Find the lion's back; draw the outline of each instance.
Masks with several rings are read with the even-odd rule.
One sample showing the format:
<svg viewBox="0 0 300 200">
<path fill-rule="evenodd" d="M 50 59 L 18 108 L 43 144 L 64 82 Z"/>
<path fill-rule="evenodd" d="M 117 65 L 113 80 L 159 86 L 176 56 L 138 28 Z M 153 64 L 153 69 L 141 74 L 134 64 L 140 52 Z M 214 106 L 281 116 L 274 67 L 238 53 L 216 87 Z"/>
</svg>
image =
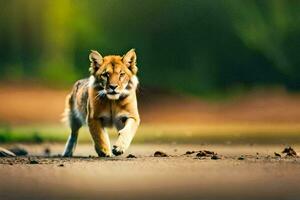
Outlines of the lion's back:
<svg viewBox="0 0 300 200">
<path fill-rule="evenodd" d="M 88 88 L 89 80 L 90 79 L 87 78 L 79 80 L 74 84 L 72 91 L 66 98 L 66 106 L 64 114 L 64 121 L 68 121 L 76 119 L 79 120 L 83 125 L 85 122 L 87 112 L 88 94 Z"/>
</svg>

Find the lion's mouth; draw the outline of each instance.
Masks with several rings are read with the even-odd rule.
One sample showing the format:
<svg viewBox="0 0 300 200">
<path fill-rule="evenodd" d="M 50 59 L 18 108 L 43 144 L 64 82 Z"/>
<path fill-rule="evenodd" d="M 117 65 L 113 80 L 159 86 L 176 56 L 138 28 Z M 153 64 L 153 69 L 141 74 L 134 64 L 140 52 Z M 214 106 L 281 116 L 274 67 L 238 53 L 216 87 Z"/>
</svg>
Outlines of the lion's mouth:
<svg viewBox="0 0 300 200">
<path fill-rule="evenodd" d="M 114 91 L 109 91 L 106 93 L 110 95 L 114 95 L 119 94 L 117 92 L 113 90 Z"/>
</svg>

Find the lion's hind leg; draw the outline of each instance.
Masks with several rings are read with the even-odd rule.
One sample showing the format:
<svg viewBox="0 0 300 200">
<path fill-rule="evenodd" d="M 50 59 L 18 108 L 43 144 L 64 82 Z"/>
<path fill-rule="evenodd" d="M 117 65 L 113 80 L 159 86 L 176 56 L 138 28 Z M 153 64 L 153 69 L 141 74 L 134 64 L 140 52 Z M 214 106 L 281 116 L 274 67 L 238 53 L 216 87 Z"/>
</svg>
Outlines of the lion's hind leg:
<svg viewBox="0 0 300 200">
<path fill-rule="evenodd" d="M 79 129 L 80 129 L 82 125 L 80 121 L 76 117 L 72 116 L 70 116 L 70 124 L 71 132 L 66 143 L 65 148 L 63 154 L 64 157 L 70 157 L 74 154 L 73 153 L 75 150 L 78 138 Z"/>
<path fill-rule="evenodd" d="M 65 148 L 62 155 L 65 157 L 70 157 L 72 156 L 74 151 L 75 151 L 76 145 L 77 143 L 79 130 L 82 126 L 83 125 L 80 119 L 77 117 L 73 108 L 72 100 L 71 96 L 68 96 L 67 99 L 67 103 L 65 113 L 65 119 L 68 123 L 70 127 L 71 131 L 71 132 L 66 143 Z"/>
</svg>

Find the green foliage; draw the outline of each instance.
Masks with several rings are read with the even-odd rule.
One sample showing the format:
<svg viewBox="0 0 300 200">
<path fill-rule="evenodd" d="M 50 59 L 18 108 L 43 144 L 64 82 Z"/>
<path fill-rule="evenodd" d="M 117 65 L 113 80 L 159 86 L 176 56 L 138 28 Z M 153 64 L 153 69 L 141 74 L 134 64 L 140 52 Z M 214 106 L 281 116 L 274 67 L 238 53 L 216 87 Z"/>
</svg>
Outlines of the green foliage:
<svg viewBox="0 0 300 200">
<path fill-rule="evenodd" d="M 198 126 L 188 125 L 175 126 L 165 125 L 142 125 L 139 129 L 134 139 L 134 143 L 184 143 L 189 144 L 193 143 L 198 144 L 267 144 L 287 144 L 291 145 L 300 143 L 299 126 L 295 124 L 291 124 L 286 126 L 282 126 L 279 124 L 273 125 L 265 124 L 247 125 L 240 123 L 239 124 L 215 125 L 202 125 Z M 57 142 L 65 143 L 68 137 L 69 130 L 60 126 L 47 126 L 43 125 L 37 126 L 30 126 L 6 127 L 0 126 L 0 143 L 15 143 L 13 142 L 28 143 Z M 80 132 L 79 137 L 79 143 L 92 143 L 91 137 L 87 128 L 83 128 Z M 109 130 L 110 138 L 115 142 L 118 133 L 114 130 Z"/>
<path fill-rule="evenodd" d="M 300 59 L 298 55 L 300 50 L 300 2 L 296 0 L 286 1 L 277 0 L 267 1 L 244 0 L 239 1 L 231 0 L 226 1 L 194 0 L 189 1 L 177 0 L 146 0 L 142 2 L 138 0 L 119 1 L 115 0 L 103 1 L 46 0 L 42 1 L 34 0 L 22 1 L 14 0 L 8 1 L 0 0 L 1 7 L 0 20 L 0 41 L 1 45 L 0 56 L 0 78 L 8 80 L 37 79 L 53 85 L 69 84 L 79 78 L 88 76 L 88 54 L 90 49 L 98 49 L 103 55 L 112 54 L 122 54 L 131 48 L 136 48 L 138 56 L 138 65 L 140 69 L 140 78 L 143 86 L 158 87 L 199 95 L 204 95 L 208 93 L 225 92 L 233 88 L 249 88 L 258 86 L 281 85 L 285 86 L 289 89 L 300 89 Z"/>
</svg>

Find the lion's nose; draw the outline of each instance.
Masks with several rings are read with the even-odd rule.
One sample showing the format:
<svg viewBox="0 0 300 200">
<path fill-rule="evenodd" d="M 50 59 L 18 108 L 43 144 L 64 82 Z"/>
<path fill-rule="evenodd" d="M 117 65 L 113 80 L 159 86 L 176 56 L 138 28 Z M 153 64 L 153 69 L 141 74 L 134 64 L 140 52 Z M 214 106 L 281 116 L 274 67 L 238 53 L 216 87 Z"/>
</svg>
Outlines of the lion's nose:
<svg viewBox="0 0 300 200">
<path fill-rule="evenodd" d="M 115 90 L 117 88 L 117 84 L 109 84 L 109 88 L 113 90 Z"/>
</svg>

